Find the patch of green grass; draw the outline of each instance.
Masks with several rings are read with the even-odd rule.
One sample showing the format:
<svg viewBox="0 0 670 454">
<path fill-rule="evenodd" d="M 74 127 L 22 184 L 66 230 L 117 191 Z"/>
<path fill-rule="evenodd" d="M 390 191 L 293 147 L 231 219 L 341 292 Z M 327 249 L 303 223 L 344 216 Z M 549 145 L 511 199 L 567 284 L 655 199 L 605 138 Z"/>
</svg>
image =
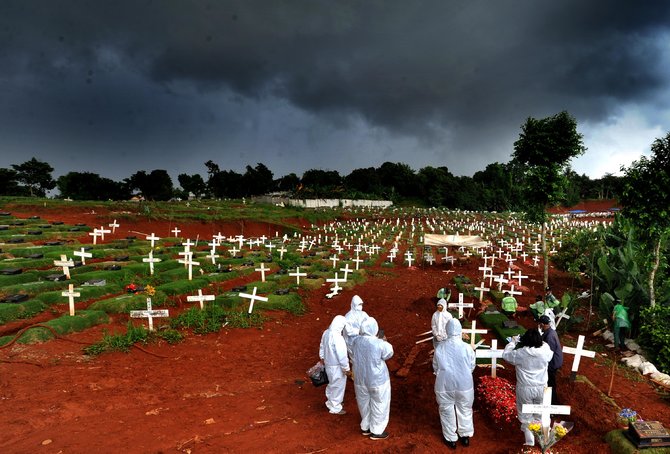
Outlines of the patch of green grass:
<svg viewBox="0 0 670 454">
<path fill-rule="evenodd" d="M 99 342 L 86 347 L 83 349 L 84 353 L 91 355 L 98 355 L 104 352 L 119 351 L 124 352 L 128 352 L 135 343 L 139 343 L 146 344 L 148 340 L 150 332 L 143 326 L 133 326 L 132 322 L 129 321 L 127 325 L 127 330 L 125 334 L 110 335 L 106 333 L 103 334 L 103 339 Z"/>
<path fill-rule="evenodd" d="M 300 297 L 297 293 L 289 293 L 285 295 L 268 295 L 268 302 L 257 302 L 254 306 L 255 309 L 264 309 L 281 310 L 286 311 L 295 315 L 302 315 L 307 311 Z"/>
<path fill-rule="evenodd" d="M 253 328 L 251 327 L 261 328 L 263 324 L 264 320 L 263 315 L 258 312 L 252 312 L 250 315 L 246 312 L 228 312 L 226 320 L 228 323 L 227 327 L 236 328 Z"/>
<path fill-rule="evenodd" d="M 197 306 L 190 309 L 182 313 L 177 317 L 171 320 L 170 324 L 172 328 L 190 329 L 197 334 L 203 334 L 217 332 L 221 329 L 223 324 L 226 320 L 226 312 L 224 308 L 216 304 L 206 304 L 202 310 Z"/>
<path fill-rule="evenodd" d="M 0 305 L 0 324 L 4 324 L 19 319 L 25 319 L 30 318 L 45 310 L 47 306 L 38 300 L 29 300 L 22 303 L 14 304 L 6 304 Z"/>
<path fill-rule="evenodd" d="M 82 331 L 95 325 L 108 322 L 108 318 L 107 314 L 101 311 L 84 310 L 79 312 L 74 316 L 64 315 L 59 318 L 48 321 L 44 324 L 50 327 L 58 334 L 63 335 L 68 333 Z M 16 342 L 27 344 L 46 341 L 54 338 L 53 331 L 39 326 L 25 331 Z M 0 344 L 4 344 L 12 340 L 14 336 L 5 336 L 0 339 Z"/>
</svg>

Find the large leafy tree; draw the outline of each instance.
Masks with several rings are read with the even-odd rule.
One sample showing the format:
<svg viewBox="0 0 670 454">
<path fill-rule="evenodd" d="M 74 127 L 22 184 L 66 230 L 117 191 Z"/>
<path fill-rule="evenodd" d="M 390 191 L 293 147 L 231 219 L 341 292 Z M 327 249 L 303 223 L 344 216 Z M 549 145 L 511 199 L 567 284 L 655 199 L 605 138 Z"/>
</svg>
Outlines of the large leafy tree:
<svg viewBox="0 0 670 454">
<path fill-rule="evenodd" d="M 243 185 L 245 189 L 245 194 L 250 195 L 262 195 L 272 191 L 274 186 L 273 173 L 268 167 L 261 163 L 256 163 L 258 164 L 254 167 L 247 165 L 245 174 L 243 176 Z"/>
<path fill-rule="evenodd" d="M 126 180 L 129 188 L 139 190 L 146 200 L 166 201 L 173 197 L 174 190 L 172 180 L 166 170 L 156 169 L 149 174 L 144 171 L 138 171 Z"/>
<path fill-rule="evenodd" d="M 544 284 L 548 286 L 548 258 L 546 242 L 547 207 L 556 204 L 564 195 L 564 190 L 566 183 L 565 175 L 571 159 L 584 153 L 585 149 L 582 140 L 582 135 L 578 133 L 576 120 L 565 110 L 553 116 L 541 119 L 536 119 L 529 117 L 521 127 L 522 131 L 519 138 L 514 144 L 513 160 L 522 165 L 524 182 L 524 196 L 527 205 L 526 212 L 528 221 L 541 224 L 542 234 L 542 247 L 544 258 Z"/>
<path fill-rule="evenodd" d="M 12 167 L 16 173 L 16 177 L 19 182 L 24 184 L 28 189 L 31 196 L 37 196 L 44 197 L 47 191 L 55 188 L 56 184 L 51 174 L 55 168 L 45 162 L 39 161 L 34 157 L 32 159 L 21 164 L 12 164 Z"/>
<path fill-rule="evenodd" d="M 130 191 L 126 184 L 114 181 L 94 173 L 86 172 L 70 172 L 57 178 L 57 186 L 60 192 L 61 197 L 76 200 L 124 200 L 130 198 Z"/>
<path fill-rule="evenodd" d="M 665 137 L 655 140 L 651 147 L 652 155 L 648 158 L 644 156 L 631 164 L 629 168 L 621 167 L 624 172 L 623 191 L 620 197 L 620 202 L 623 208 L 623 214 L 627 217 L 644 233 L 652 252 L 652 264 L 648 279 L 650 304 L 653 308 L 656 304 L 655 291 L 655 280 L 656 274 L 661 264 L 663 246 L 670 234 L 670 132 Z"/>
<path fill-rule="evenodd" d="M 27 195 L 28 191 L 19 186 L 17 173 L 15 170 L 6 168 L 0 168 L 0 195 Z"/>
<path fill-rule="evenodd" d="M 184 198 L 188 198 L 190 192 L 196 197 L 200 197 L 207 192 L 207 186 L 201 175 L 197 174 L 189 175 L 184 173 L 178 175 L 178 181 L 180 185 L 183 190 L 183 194 Z"/>
</svg>

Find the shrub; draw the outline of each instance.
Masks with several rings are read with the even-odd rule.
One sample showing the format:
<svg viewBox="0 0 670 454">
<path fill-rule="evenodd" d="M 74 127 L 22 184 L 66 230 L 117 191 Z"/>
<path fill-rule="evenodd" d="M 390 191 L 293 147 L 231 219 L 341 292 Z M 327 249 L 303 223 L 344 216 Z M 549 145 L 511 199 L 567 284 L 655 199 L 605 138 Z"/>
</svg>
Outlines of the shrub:
<svg viewBox="0 0 670 454">
<path fill-rule="evenodd" d="M 670 373 L 670 306 L 658 306 L 645 308 L 640 313 L 641 320 L 640 333 L 637 339 L 638 343 L 644 348 L 650 359 L 657 367 L 661 371 L 665 373 Z"/>
</svg>

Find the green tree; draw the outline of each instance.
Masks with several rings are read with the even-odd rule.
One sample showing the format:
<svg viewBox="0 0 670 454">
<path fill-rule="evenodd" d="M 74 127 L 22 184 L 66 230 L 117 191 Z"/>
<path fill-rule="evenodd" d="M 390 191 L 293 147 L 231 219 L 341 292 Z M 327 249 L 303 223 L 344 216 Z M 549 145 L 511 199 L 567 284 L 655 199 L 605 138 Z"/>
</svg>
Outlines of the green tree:
<svg viewBox="0 0 670 454">
<path fill-rule="evenodd" d="M 577 132 L 577 124 L 575 119 L 565 111 L 540 120 L 529 117 L 521 127 L 522 131 L 519 138 L 514 144 L 513 160 L 523 165 L 524 181 L 524 196 L 527 206 L 526 210 L 527 218 L 530 222 L 541 224 L 542 247 L 544 258 L 544 285 L 548 286 L 548 253 L 546 245 L 546 226 L 548 218 L 546 208 L 557 203 L 563 196 L 566 183 L 565 173 L 571 159 L 584 153 L 585 149 L 582 142 L 582 135 Z"/>
<path fill-rule="evenodd" d="M 130 191 L 124 183 L 117 182 L 94 173 L 86 172 L 70 172 L 57 178 L 57 186 L 60 193 L 60 197 L 76 200 L 125 200 L 130 198 Z"/>
<path fill-rule="evenodd" d="M 318 169 L 311 169 L 304 172 L 301 181 L 303 187 L 302 190 L 306 196 L 321 197 L 339 197 L 343 189 L 342 186 L 342 178 L 337 171 L 329 171 Z"/>
<path fill-rule="evenodd" d="M 23 163 L 18 165 L 12 163 L 12 167 L 16 172 L 18 181 L 28 187 L 30 196 L 35 196 L 44 197 L 47 190 L 55 189 L 56 183 L 51 175 L 54 169 L 52 166 L 45 162 L 39 161 L 34 157 L 32 159 Z"/>
<path fill-rule="evenodd" d="M 291 173 L 280 178 L 275 181 L 275 186 L 281 191 L 289 191 L 293 192 L 297 191 L 298 187 L 300 183 L 300 179 L 295 173 Z"/>
<path fill-rule="evenodd" d="M 134 174 L 126 181 L 130 189 L 135 189 L 139 190 L 146 200 L 166 201 L 173 197 L 174 191 L 172 180 L 166 170 L 156 169 L 149 174 L 144 171 L 139 171 Z"/>
<path fill-rule="evenodd" d="M 195 197 L 200 197 L 207 192 L 207 186 L 201 175 L 197 174 L 189 175 L 184 173 L 178 175 L 178 181 L 180 185 L 183 190 L 183 198 L 187 199 L 191 192 Z"/>
<path fill-rule="evenodd" d="M 4 168 L 0 168 L 0 195 L 28 195 L 28 191 L 18 185 L 18 176 L 16 171 L 12 169 Z"/>
<path fill-rule="evenodd" d="M 638 161 L 634 161 L 628 168 L 622 167 L 624 173 L 623 184 L 623 190 L 620 199 L 623 209 L 623 215 L 628 218 L 643 232 L 648 241 L 648 245 L 652 251 L 652 264 L 648 279 L 650 306 L 654 307 L 656 303 L 655 278 L 661 264 L 662 250 L 670 232 L 670 132 L 665 137 L 655 140 L 651 147 L 652 154 L 650 158 L 643 156 Z"/>
<path fill-rule="evenodd" d="M 449 198 L 450 194 L 458 190 L 454 185 L 454 177 L 446 166 L 436 167 L 428 166 L 419 170 L 417 174 L 418 181 L 422 190 L 421 197 L 429 206 L 438 207 L 445 207 L 454 208 L 453 198 Z"/>
<path fill-rule="evenodd" d="M 377 197 L 382 195 L 382 183 L 377 171 L 373 166 L 368 168 L 363 168 L 355 169 L 348 175 L 344 179 L 348 191 L 357 191 L 363 194 Z"/>
<path fill-rule="evenodd" d="M 245 174 L 243 176 L 243 185 L 246 195 L 259 195 L 266 194 L 272 191 L 274 186 L 273 173 L 268 167 L 261 163 L 256 163 L 258 164 L 254 167 L 247 165 Z"/>
<path fill-rule="evenodd" d="M 386 189 L 386 194 L 391 200 L 395 200 L 399 197 L 415 197 L 419 195 L 421 191 L 418 176 L 407 164 L 399 163 L 384 162 L 377 171 L 383 185 Z"/>
</svg>

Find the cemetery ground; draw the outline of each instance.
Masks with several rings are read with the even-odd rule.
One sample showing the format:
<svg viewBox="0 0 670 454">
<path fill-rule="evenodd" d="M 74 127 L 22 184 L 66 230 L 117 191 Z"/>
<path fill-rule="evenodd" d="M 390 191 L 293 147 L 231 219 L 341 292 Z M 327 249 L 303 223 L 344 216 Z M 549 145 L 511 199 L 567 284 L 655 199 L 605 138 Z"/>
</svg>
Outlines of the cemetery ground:
<svg viewBox="0 0 670 454">
<path fill-rule="evenodd" d="M 64 453 L 109 452 L 155 453 L 288 452 L 293 453 L 346 452 L 431 452 L 447 450 L 443 443 L 434 392 L 429 342 L 416 344 L 418 334 L 429 330 L 438 288 L 447 287 L 457 296 L 452 277 L 462 275 L 478 283 L 480 263 L 475 259 L 461 260 L 452 266 L 441 263 L 385 266 L 382 256 L 366 269 L 367 280 L 328 299 L 329 285 L 299 289 L 307 312 L 299 316 L 282 311 L 264 311 L 266 319 L 261 329 L 224 328 L 219 333 L 200 335 L 189 333 L 182 342 L 172 345 L 162 342 L 131 349 L 128 353 L 112 352 L 93 357 L 83 354 L 82 347 L 99 342 L 105 332 L 123 331 L 128 321 L 127 313 L 111 315 L 108 322 L 43 343 L 19 344 L 0 349 L 0 450 L 13 453 Z M 324 388 L 314 388 L 304 374 L 318 359 L 319 339 L 335 315 L 347 313 L 354 294 L 362 296 L 365 311 L 376 318 L 396 353 L 388 363 L 391 372 L 392 398 L 388 440 L 374 441 L 360 435 L 358 413 L 351 381 L 347 386 L 343 416 L 329 415 L 325 407 Z M 586 348 L 597 351 L 594 359 L 582 357 L 576 382 L 569 379 L 573 355 L 567 355 L 557 381 L 560 403 L 571 406 L 571 414 L 560 418 L 576 423 L 574 428 L 553 448 L 560 453 L 610 453 L 605 434 L 618 428 L 616 416 L 620 408 L 631 407 L 647 420 L 658 420 L 669 428 L 668 393 L 618 363 L 618 359 L 601 338 L 592 336 L 594 329 L 582 323 L 560 337 L 563 345 L 576 346 L 578 334 L 587 336 Z M 520 453 L 524 439 L 516 421 L 495 423 L 477 401 L 475 405 L 475 433 L 469 448 L 457 448 L 468 453 Z M 215 225 L 181 222 L 178 227 L 192 237 L 208 238 L 219 231 L 226 235 L 239 234 L 239 222 Z M 107 238 L 124 237 L 131 231 L 166 235 L 175 223 L 125 220 L 121 229 Z M 541 291 L 541 268 L 525 262 L 520 268 L 529 278 L 524 294 L 516 299 L 526 308 Z M 32 318 L 0 326 L 4 335 L 68 312 L 66 298 L 62 303 Z M 19 217 L 41 216 L 44 221 L 87 222 L 84 211 L 48 213 L 11 210 Z M 550 280 L 555 294 L 561 295 L 572 286 L 572 278 L 551 269 Z M 245 236 L 269 235 L 276 226 L 245 222 Z M 221 291 L 258 280 L 257 274 L 240 276 L 218 284 Z M 466 318 L 473 321 L 485 305 L 469 297 L 476 307 L 464 310 Z M 497 370 L 498 375 L 515 382 L 513 367 L 499 361 L 506 368 Z M 518 322 L 525 327 L 536 327 L 529 313 L 519 313 Z M 171 316 L 193 306 L 184 299 L 169 311 Z M 490 375 L 490 368 L 476 367 L 475 376 Z M 304 222 L 292 221 L 298 227 L 307 228 Z M 580 315 L 589 316 L 582 307 Z"/>
</svg>

